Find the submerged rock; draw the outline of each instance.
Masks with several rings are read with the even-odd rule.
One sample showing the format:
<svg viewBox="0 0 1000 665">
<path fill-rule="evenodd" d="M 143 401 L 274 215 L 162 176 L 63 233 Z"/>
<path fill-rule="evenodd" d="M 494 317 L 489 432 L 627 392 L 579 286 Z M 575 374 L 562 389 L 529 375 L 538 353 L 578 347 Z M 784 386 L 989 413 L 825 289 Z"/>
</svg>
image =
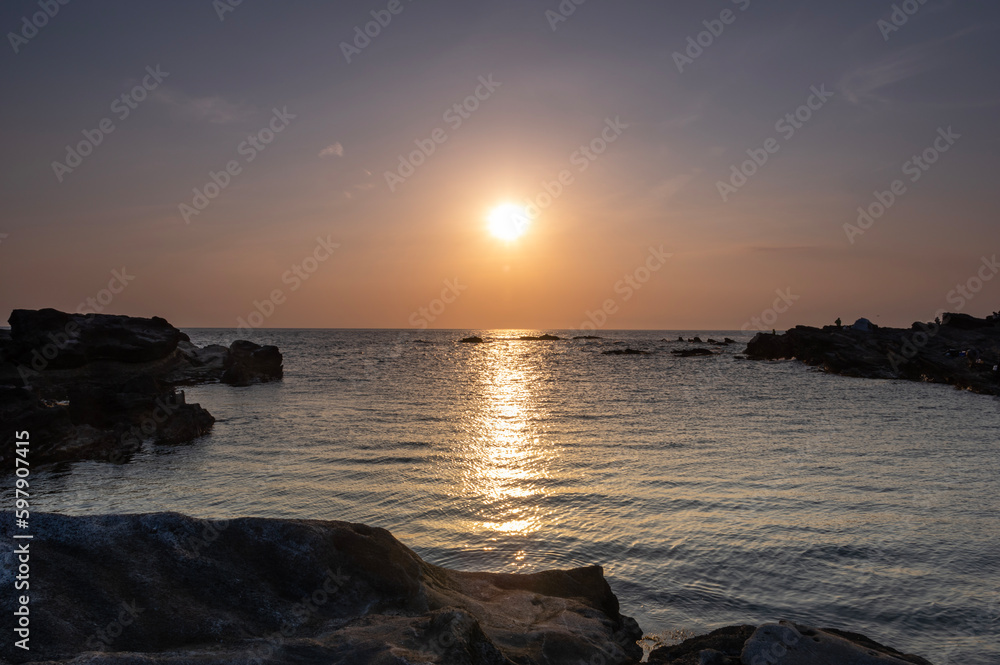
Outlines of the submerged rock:
<svg viewBox="0 0 1000 665">
<path fill-rule="evenodd" d="M 518 339 L 521 341 L 557 341 L 562 339 L 560 337 L 549 334 L 544 334 L 540 336 L 522 336 Z"/>
<path fill-rule="evenodd" d="M 471 336 L 460 340 L 460 343 L 477 344 L 484 343 L 484 338 L 477 336 Z"/>
<path fill-rule="evenodd" d="M 690 357 L 707 356 L 717 355 L 709 349 L 701 348 L 695 348 L 693 349 L 682 349 L 672 350 L 671 354 L 684 358 Z"/>
<path fill-rule="evenodd" d="M 618 349 L 606 351 L 603 352 L 603 355 L 650 355 L 650 353 L 646 351 L 631 349 L 630 347 L 625 349 Z"/>
<path fill-rule="evenodd" d="M 521 575 L 451 571 L 427 563 L 383 529 L 345 522 L 243 518 L 230 521 L 205 521 L 171 514 L 76 517 L 48 514 L 33 515 L 32 530 L 43 537 L 32 543 L 32 591 L 30 652 L 4 654 L 15 662 L 67 663 L 82 656 L 89 663 L 324 663 L 571 664 L 597 662 L 622 665 L 639 661 L 641 632 L 634 620 L 620 614 L 618 602 L 598 566 Z M 3 545 L 9 557 L 13 516 L 3 512 Z M 14 594 L 1 595 L 0 612 L 13 613 Z M 106 628 L 120 619 L 115 632 Z"/>
<path fill-rule="evenodd" d="M 592 335 L 584 335 L 582 336 L 574 336 L 573 339 L 576 340 L 599 340 L 604 338 Z"/>
</svg>

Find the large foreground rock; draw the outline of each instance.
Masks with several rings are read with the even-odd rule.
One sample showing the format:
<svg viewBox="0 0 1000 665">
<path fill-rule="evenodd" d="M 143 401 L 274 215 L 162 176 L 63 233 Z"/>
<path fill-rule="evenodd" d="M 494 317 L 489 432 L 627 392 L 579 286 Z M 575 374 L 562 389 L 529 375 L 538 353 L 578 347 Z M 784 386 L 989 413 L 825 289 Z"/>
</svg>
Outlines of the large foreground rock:
<svg viewBox="0 0 1000 665">
<path fill-rule="evenodd" d="M 994 369 L 1000 362 L 1000 319 L 980 319 L 962 314 L 945 314 L 941 323 L 914 323 L 911 329 L 877 328 L 867 330 L 829 326 L 821 328 L 798 326 L 782 334 L 759 333 L 748 344 L 745 353 L 749 358 L 759 360 L 793 358 L 826 371 L 847 376 L 886 379 L 900 379 L 942 383 L 984 394 L 1000 394 L 1000 373 Z"/>
<path fill-rule="evenodd" d="M 522 575 L 458 572 L 428 564 L 383 529 L 342 522 L 252 519 L 210 523 L 174 514 L 85 517 L 38 514 L 32 515 L 31 570 L 31 651 L 15 649 L 9 636 L 2 641 L 3 657 L 15 662 L 153 663 L 374 663 L 523 664 L 634 663 L 642 654 L 635 641 L 642 635 L 634 620 L 619 614 L 619 604 L 598 567 Z M 2 513 L 2 586 L 12 590 L 14 564 L 11 513 Z M 0 595 L 0 612 L 9 618 L 15 609 L 13 592 Z"/>
</svg>

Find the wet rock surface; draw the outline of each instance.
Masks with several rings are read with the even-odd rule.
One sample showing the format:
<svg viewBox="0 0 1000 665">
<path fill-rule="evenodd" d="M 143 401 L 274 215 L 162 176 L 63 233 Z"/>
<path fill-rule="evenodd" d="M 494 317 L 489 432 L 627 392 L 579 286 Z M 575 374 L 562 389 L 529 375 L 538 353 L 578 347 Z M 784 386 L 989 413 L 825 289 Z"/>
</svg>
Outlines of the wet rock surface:
<svg viewBox="0 0 1000 665">
<path fill-rule="evenodd" d="M 860 634 L 830 629 L 820 630 L 785 621 L 758 626 L 744 625 L 721 628 L 706 635 L 693 637 L 673 646 L 661 647 L 650 654 L 648 663 L 678 665 L 932 665 L 929 661 L 917 656 L 903 653 L 878 643 Z"/>
<path fill-rule="evenodd" d="M 192 344 L 187 336 L 160 317 L 144 318 L 98 314 L 69 314 L 51 309 L 14 311 L 9 318 L 11 329 L 0 334 L 0 414 L 4 414 L 0 440 L 0 472 L 13 469 L 14 431 L 31 431 L 33 462 L 38 465 L 91 459 L 124 463 L 147 441 L 163 444 L 183 443 L 208 433 L 215 419 L 198 404 L 188 404 L 176 386 L 219 381 L 241 386 L 282 378 L 282 355 L 277 348 L 238 340 L 229 347 L 213 345 L 201 349 Z"/>
<path fill-rule="evenodd" d="M 641 631 L 633 620 L 620 614 L 618 603 L 598 566 L 523 575 L 451 571 L 427 563 L 383 529 L 341 522 L 244 518 L 230 521 L 202 521 L 171 513 L 154 515 L 77 517 L 46 514 L 34 515 L 32 527 L 40 537 L 33 545 L 32 574 L 32 584 L 32 651 L 19 653 L 6 642 L 3 656 L 14 662 L 67 662 L 79 657 L 90 663 L 290 663 L 465 663 L 576 664 L 580 662 L 633 663 L 639 660 Z M 12 513 L 2 513 L 5 555 L 10 557 Z M 3 613 L 13 612 L 13 594 L 4 594 L 0 601 Z"/>
<path fill-rule="evenodd" d="M 1000 361 L 1000 319 L 980 319 L 962 314 L 945 314 L 941 322 L 915 323 L 910 329 L 874 328 L 870 330 L 831 326 L 820 328 L 798 326 L 782 334 L 760 333 L 751 340 L 744 353 L 753 360 L 795 359 L 829 372 L 846 376 L 882 379 L 898 379 L 948 384 L 963 389 L 985 394 L 1000 395 L 1000 372 L 996 369 Z"/>
</svg>

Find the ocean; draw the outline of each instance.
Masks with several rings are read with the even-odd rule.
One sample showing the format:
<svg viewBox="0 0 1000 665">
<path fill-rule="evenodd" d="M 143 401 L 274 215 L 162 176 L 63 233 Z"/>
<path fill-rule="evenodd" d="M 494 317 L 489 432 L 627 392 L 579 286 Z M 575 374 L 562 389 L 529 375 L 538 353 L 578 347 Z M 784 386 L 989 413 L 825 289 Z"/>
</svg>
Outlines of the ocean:
<svg viewBox="0 0 1000 665">
<path fill-rule="evenodd" d="M 791 362 L 756 362 L 736 359 L 751 334 L 729 331 L 600 331 L 601 340 L 519 341 L 518 336 L 539 331 L 260 330 L 251 339 L 281 347 L 286 369 L 284 381 L 241 389 L 219 384 L 184 388 L 189 402 L 199 402 L 218 419 L 211 434 L 181 447 L 147 446 L 128 464 L 87 463 L 33 475 L 33 510 L 78 514 L 176 511 L 207 519 L 252 516 L 345 520 L 384 527 L 431 563 L 463 570 L 522 572 L 600 564 L 626 615 L 634 616 L 649 636 L 667 639 L 731 624 L 789 619 L 812 626 L 848 629 L 940 664 L 1000 664 L 1000 401 L 938 385 L 837 377 Z M 669 350 L 695 346 L 675 343 L 677 336 L 738 340 L 713 357 L 677 358 Z M 233 330 L 186 330 L 197 345 L 231 342 Z M 473 333 L 495 341 L 484 344 L 456 343 Z M 604 355 L 605 351 L 628 347 L 649 355 Z M 572 331 L 542 331 L 568 337 Z"/>
</svg>

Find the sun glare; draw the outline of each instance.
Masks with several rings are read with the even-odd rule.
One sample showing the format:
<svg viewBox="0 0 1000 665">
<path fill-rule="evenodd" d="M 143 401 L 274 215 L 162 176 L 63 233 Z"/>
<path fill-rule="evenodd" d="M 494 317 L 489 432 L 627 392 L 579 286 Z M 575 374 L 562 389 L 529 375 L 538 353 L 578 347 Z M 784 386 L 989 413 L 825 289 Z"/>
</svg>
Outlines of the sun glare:
<svg viewBox="0 0 1000 665">
<path fill-rule="evenodd" d="M 496 237 L 509 242 L 517 239 L 525 233 L 530 222 L 529 216 L 525 208 L 519 205 L 507 203 L 499 206 L 491 212 L 488 219 L 490 232 Z"/>
</svg>

